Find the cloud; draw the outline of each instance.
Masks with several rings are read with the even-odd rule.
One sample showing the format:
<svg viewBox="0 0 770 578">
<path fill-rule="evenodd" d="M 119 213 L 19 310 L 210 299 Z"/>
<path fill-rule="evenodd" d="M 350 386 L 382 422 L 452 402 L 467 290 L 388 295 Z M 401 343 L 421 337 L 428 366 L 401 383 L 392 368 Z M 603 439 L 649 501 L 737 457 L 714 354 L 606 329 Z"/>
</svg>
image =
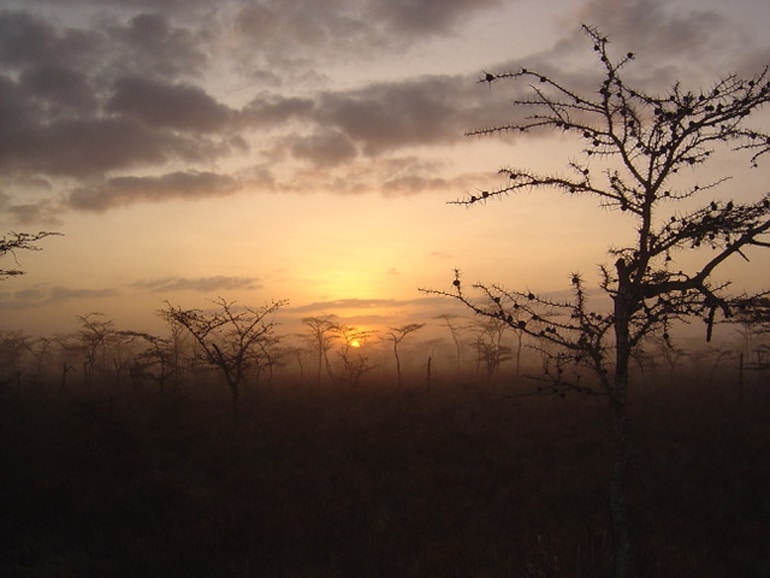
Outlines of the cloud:
<svg viewBox="0 0 770 578">
<path fill-rule="evenodd" d="M 97 40 L 94 35 L 84 31 L 70 28 L 58 29 L 52 24 L 28 12 L 0 10 L 0 62 L 7 68 L 20 68 L 32 65 L 41 65 L 71 63 L 76 62 L 81 63 L 88 52 L 96 48 Z"/>
<path fill-rule="evenodd" d="M 471 29 L 475 17 L 509 5 L 501 0 L 333 0 L 315 3 L 298 0 L 236 0 L 219 4 L 205 0 L 6 0 L 0 14 L 0 167 L 6 179 L 40 177 L 52 182 L 47 203 L 28 195 L 24 187 L 7 186 L 4 212 L 13 209 L 16 220 L 54 219 L 56 210 L 104 211 L 133 203 L 227 195 L 246 186 L 247 173 L 257 171 L 251 190 L 296 192 L 312 181 L 313 190 L 347 194 L 381 190 L 385 195 L 408 195 L 461 185 L 464 178 L 414 165 L 396 167 L 402 159 L 427 152 L 442 159 L 446 148 L 465 142 L 465 131 L 517 121 L 527 112 L 510 105 L 510 100 L 530 93 L 524 84 L 477 85 L 472 77 L 451 74 L 398 77 L 394 72 L 388 80 L 335 88 L 332 83 L 351 62 L 392 65 L 393 53 L 404 59 L 415 46 Z M 569 5 L 561 22 L 562 37 L 551 47 L 523 59 L 479 64 L 503 72 L 523 65 L 555 76 L 577 90 L 595 91 L 600 69 L 577 22 L 596 24 L 611 37 L 614 49 L 637 51 L 639 60 L 625 70 L 644 86 L 664 86 L 710 67 L 719 71 L 726 62 L 746 68 L 767 61 L 768 49 L 756 49 L 729 17 L 698 5 L 654 0 L 583 0 Z M 65 203 L 55 202 L 61 191 L 69 191 Z"/>
<path fill-rule="evenodd" d="M 344 133 L 337 131 L 317 132 L 305 137 L 296 137 L 290 145 L 291 154 L 297 159 L 308 160 L 317 166 L 326 168 L 335 166 L 351 160 L 357 156 L 358 152 L 352 141 Z"/>
<path fill-rule="evenodd" d="M 203 71 L 209 60 L 205 50 L 205 34 L 186 27 L 173 24 L 167 16 L 154 11 L 150 13 L 140 13 L 132 17 L 126 24 L 118 23 L 104 25 L 109 38 L 113 56 L 118 66 L 117 70 L 123 73 L 129 72 L 149 74 L 153 76 L 165 78 L 186 75 L 197 75 Z M 204 21 L 197 24 L 204 28 L 209 23 Z"/>
<path fill-rule="evenodd" d="M 447 33 L 450 29 L 463 24 L 478 11 L 501 5 L 501 1 L 487 0 L 425 0 L 418 2 L 411 0 L 374 0 L 370 3 L 372 15 L 384 24 L 384 30 L 395 34 L 420 36 Z"/>
<path fill-rule="evenodd" d="M 327 93 L 322 96 L 314 117 L 318 123 L 336 126 L 362 147 L 364 154 L 375 155 L 404 146 L 435 144 L 456 140 L 464 133 L 458 122 L 462 120 L 457 108 L 458 78 L 447 77 L 425 77 L 406 81 L 372 85 L 359 90 L 347 92 Z"/>
<path fill-rule="evenodd" d="M 155 292 L 189 291 L 206 292 L 252 289 L 257 289 L 262 287 L 257 278 L 249 277 L 225 276 L 193 278 L 172 277 L 160 279 L 138 281 L 131 286 Z"/>
<path fill-rule="evenodd" d="M 230 195 L 239 190 L 241 185 L 233 177 L 207 172 L 188 171 L 171 173 L 157 177 L 136 177 L 130 176 L 114 177 L 99 185 L 75 189 L 70 193 L 67 203 L 70 208 L 100 212 L 119 206 L 126 206 L 141 201 L 158 202 L 173 199 L 190 199 Z"/>
<path fill-rule="evenodd" d="M 31 308 L 48 305 L 58 305 L 65 302 L 80 300 L 90 300 L 118 296 L 119 292 L 114 289 L 79 289 L 60 286 L 40 286 L 13 292 L 0 293 L 0 309 L 13 310 Z"/>
<path fill-rule="evenodd" d="M 398 82 L 378 83 L 351 90 L 324 90 L 321 86 L 302 95 L 259 92 L 244 104 L 229 105 L 205 88 L 205 74 L 236 45 L 243 52 L 243 35 L 261 47 L 257 52 L 269 60 L 272 54 L 300 52 L 312 45 L 313 50 L 295 62 L 305 74 L 324 58 L 324 50 L 355 50 L 356 39 L 367 43 L 367 51 L 387 42 L 394 31 L 414 38 L 446 32 L 448 26 L 496 3 L 459 0 L 420 3 L 340 0 L 317 6 L 295 1 L 237 2 L 222 7 L 201 1 L 183 13 L 179 2 L 168 1 L 144 13 L 145 2 L 37 1 L 46 11 L 0 10 L 0 60 L 8 74 L 0 76 L 0 170 L 11 177 L 41 177 L 54 181 L 52 191 L 70 190 L 64 203 L 10 199 L 5 208 L 14 207 L 16 220 L 54 219 L 56 209 L 101 211 L 138 202 L 218 196 L 238 190 L 238 177 L 212 171 L 213 163 L 257 149 L 271 163 L 269 182 L 259 177 L 260 190 L 297 190 L 294 184 L 307 169 L 326 173 L 316 180 L 333 192 L 358 192 L 386 185 L 389 194 L 404 194 L 408 185 L 431 187 L 430 176 L 408 171 L 377 176 L 357 163 L 361 154 L 386 160 L 403 148 L 452 144 L 493 106 L 495 95 L 482 101 L 470 80 L 452 76 L 419 77 Z M 76 5 L 100 7 L 88 21 L 52 19 L 55 9 Z M 177 172 L 155 177 L 136 176 L 162 172 L 171 162 L 180 167 Z M 412 29 L 399 29 L 410 15 L 417 19 Z M 9 4 L 27 8 L 29 4 L 12 0 Z M 243 176 L 249 167 L 233 168 Z M 273 65 L 272 70 L 279 78 L 281 68 Z M 272 174 L 281 175 L 282 182 L 273 181 Z"/>
<path fill-rule="evenodd" d="M 262 95 L 254 99 L 244 107 L 239 116 L 241 120 L 260 128 L 270 127 L 283 124 L 295 118 L 306 118 L 315 105 L 314 100 L 309 98 L 285 97 L 279 94 L 272 94 L 268 95 Z"/>
<path fill-rule="evenodd" d="M 186 84 L 171 84 L 134 76 L 119 78 L 115 85 L 115 92 L 106 104 L 106 110 L 140 120 L 145 125 L 179 130 L 205 133 L 221 130 L 231 117 L 231 111 L 225 106 L 219 103 L 199 87 Z"/>
<path fill-rule="evenodd" d="M 444 36 L 453 29 L 464 25 L 478 14 L 503 3 L 499 0 L 422 0 L 418 3 L 411 0 L 327 0 L 323 2 L 306 2 L 302 0 L 264 0 L 260 2 L 242 2 L 233 15 L 234 29 L 240 40 L 259 49 L 256 54 L 273 63 L 299 61 L 311 54 L 317 58 L 334 58 L 342 51 L 350 58 L 370 58 L 374 53 L 398 48 L 403 51 L 415 43 L 424 43 L 437 36 Z"/>
<path fill-rule="evenodd" d="M 665 89 L 675 82 L 698 85 L 703 82 L 704 74 L 715 78 L 746 69 L 746 74 L 754 74 L 760 69 L 756 66 L 748 68 L 745 62 L 755 62 L 757 50 L 767 57 L 767 48 L 758 48 L 752 35 L 733 17 L 729 10 L 718 12 L 696 3 L 680 3 L 661 0 L 589 0 L 563 21 L 565 25 L 582 22 L 597 28 L 611 40 L 611 51 L 621 54 L 631 51 L 637 54 L 637 62 L 625 71 L 626 77 L 634 77 L 649 90 Z M 574 26 L 573 33 L 567 35 L 550 50 L 538 56 L 556 68 L 568 69 L 574 53 L 587 54 L 590 48 L 585 36 Z"/>
<path fill-rule="evenodd" d="M 287 312 L 300 313 L 319 312 L 338 309 L 370 309 L 388 307 L 393 307 L 409 302 L 392 299 L 367 299 L 349 298 L 330 301 L 315 302 L 302 306 L 287 308 Z"/>
<path fill-rule="evenodd" d="M 50 225 L 61 225 L 61 219 L 59 218 L 60 208 L 47 199 L 33 203 L 19 204 L 10 204 L 4 208 L 0 202 L 0 207 L 10 215 L 11 219 L 16 223 L 23 225 L 28 225 L 42 223 Z"/>
<path fill-rule="evenodd" d="M 426 191 L 445 190 L 449 189 L 449 181 L 444 178 L 435 177 L 431 178 L 427 178 L 417 175 L 408 175 L 387 180 L 383 183 L 382 190 L 385 195 L 399 195 L 403 196 L 419 194 Z"/>
</svg>

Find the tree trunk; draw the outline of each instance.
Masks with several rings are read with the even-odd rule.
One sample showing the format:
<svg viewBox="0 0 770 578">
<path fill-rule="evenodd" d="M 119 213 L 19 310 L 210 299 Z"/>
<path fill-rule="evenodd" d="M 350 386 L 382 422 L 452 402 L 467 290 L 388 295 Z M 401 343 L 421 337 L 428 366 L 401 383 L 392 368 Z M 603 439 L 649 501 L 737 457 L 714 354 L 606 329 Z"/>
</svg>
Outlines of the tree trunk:
<svg viewBox="0 0 770 578">
<path fill-rule="evenodd" d="M 230 388 L 231 392 L 232 402 L 232 409 L 233 421 L 237 426 L 239 422 L 239 383 L 228 380 L 228 384 Z"/>
<path fill-rule="evenodd" d="M 397 344 L 395 341 L 393 349 L 396 363 L 397 375 L 397 382 L 399 389 L 402 385 L 402 380 L 400 360 L 398 353 Z"/>
<path fill-rule="evenodd" d="M 613 532 L 614 564 L 616 578 L 627 578 L 630 574 L 630 546 L 629 525 L 626 498 L 626 488 L 628 461 L 627 437 L 629 425 L 625 404 L 621 405 L 613 402 L 614 460 L 610 488 L 610 510 Z"/>
<path fill-rule="evenodd" d="M 619 268 L 621 274 L 619 291 L 615 298 L 614 311 L 615 317 L 616 363 L 611 405 L 613 424 L 614 458 L 610 487 L 610 512 L 613 536 L 615 578 L 629 578 L 631 571 L 631 551 L 626 495 L 627 472 L 629 459 L 627 441 L 629 426 L 629 420 L 627 412 L 628 375 L 630 356 L 629 326 L 632 307 L 632 301 L 627 294 L 628 286 L 623 282 L 629 279 L 623 275 L 623 271 Z"/>
</svg>

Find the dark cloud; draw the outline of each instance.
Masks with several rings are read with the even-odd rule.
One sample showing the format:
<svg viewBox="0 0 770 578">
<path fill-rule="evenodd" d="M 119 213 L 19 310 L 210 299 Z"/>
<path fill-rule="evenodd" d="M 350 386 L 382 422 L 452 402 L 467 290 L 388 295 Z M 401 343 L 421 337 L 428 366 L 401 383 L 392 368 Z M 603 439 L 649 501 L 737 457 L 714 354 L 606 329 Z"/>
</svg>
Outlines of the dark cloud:
<svg viewBox="0 0 770 578">
<path fill-rule="evenodd" d="M 445 33 L 456 26 L 465 24 L 469 17 L 481 10 L 501 5 L 500 0 L 423 0 L 419 1 L 409 0 L 372 0 L 370 10 L 374 19 L 384 23 L 384 31 L 393 34 L 403 35 L 407 34 L 419 36 Z"/>
<path fill-rule="evenodd" d="M 331 301 L 316 302 L 302 306 L 297 307 L 287 308 L 287 311 L 297 313 L 304 313 L 324 311 L 338 309 L 366 309 L 373 308 L 392 307 L 411 302 L 407 301 L 401 301 L 393 299 L 368 299 L 350 298 L 348 299 L 342 299 Z"/>
<path fill-rule="evenodd" d="M 341 129 L 369 155 L 374 155 L 403 146 L 434 144 L 457 140 L 464 130 L 461 126 L 462 115 L 458 115 L 458 77 L 427 77 L 405 82 L 373 85 L 357 91 L 323 94 L 315 117 L 319 123 L 332 125 Z"/>
<path fill-rule="evenodd" d="M 80 289 L 58 286 L 49 287 L 40 286 L 13 292 L 0 293 L 0 309 L 11 310 L 16 310 L 49 305 L 57 305 L 65 302 L 77 300 L 89 300 L 112 297 L 119 295 L 118 291 L 111 289 L 102 289 L 98 290 L 88 289 Z"/>
<path fill-rule="evenodd" d="M 357 149 L 351 140 L 344 134 L 338 131 L 328 131 L 320 133 L 316 133 L 309 136 L 295 138 L 290 146 L 292 154 L 295 158 L 307 160 L 320 167 L 332 167 L 354 159 L 357 155 Z"/>
<path fill-rule="evenodd" d="M 664 89 L 677 82 L 696 85 L 703 82 L 704 75 L 713 78 L 734 72 L 747 60 L 751 61 L 756 49 L 751 38 L 736 20 L 732 19 L 729 10 L 719 12 L 691 3 L 687 5 L 663 0 L 590 0 L 579 9 L 576 20 L 597 28 L 611 40 L 611 53 L 624 54 L 629 50 L 637 55 L 636 63 L 625 71 L 626 78 L 635 77 L 635 81 L 652 91 Z M 567 34 L 554 48 L 538 56 L 554 68 L 562 67 L 567 73 L 574 54 L 586 54 L 590 48 L 584 34 L 575 26 L 571 34 Z M 754 74 L 758 70 L 755 66 L 747 74 Z M 761 49 L 766 57 L 768 51 Z"/>
<path fill-rule="evenodd" d="M 105 8 L 110 6 L 123 9 L 133 8 L 148 9 L 155 11 L 167 11 L 188 10 L 200 7 L 211 7 L 211 0 L 24 0 L 26 4 L 43 5 L 48 5 L 57 7 L 70 6 L 76 7 L 92 5 L 101 8 Z"/>
<path fill-rule="evenodd" d="M 429 178 L 416 175 L 407 175 L 387 180 L 383 183 L 382 190 L 387 195 L 410 195 L 419 194 L 426 191 L 445 190 L 449 189 L 449 183 L 446 179 L 437 177 Z"/>
<path fill-rule="evenodd" d="M 240 183 L 231 177 L 214 173 L 189 171 L 171 173 L 157 177 L 138 177 L 128 176 L 112 178 L 100 185 L 80 188 L 71 192 L 67 203 L 70 208 L 100 212 L 114 207 L 125 206 L 141 201 L 157 202 L 172 199 L 190 199 L 230 195 L 240 189 Z"/>
<path fill-rule="evenodd" d="M 207 292 L 211 292 L 223 290 L 229 290 L 258 289 L 262 287 L 257 278 L 225 276 L 215 276 L 192 279 L 176 277 L 172 277 L 161 279 L 139 281 L 133 284 L 134 287 L 156 292 L 188 291 Z"/>
<path fill-rule="evenodd" d="M 260 128 L 271 127 L 283 124 L 294 119 L 306 118 L 316 105 L 311 98 L 286 97 L 275 94 L 267 96 L 261 96 L 251 101 L 240 113 L 240 120 Z"/>
<path fill-rule="evenodd" d="M 382 157 L 402 147 L 443 144 L 457 141 L 464 130 L 474 126 L 476 104 L 468 108 L 471 83 L 455 77 L 424 77 L 402 82 L 382 83 L 350 91 L 317 91 L 298 96 L 261 93 L 237 111 L 203 88 L 202 77 L 220 44 L 242 47 L 240 33 L 259 45 L 258 58 L 267 58 L 313 47 L 295 62 L 306 72 L 325 49 L 359 52 L 358 41 L 369 50 L 388 43 L 392 33 L 419 36 L 447 31 L 447 27 L 495 3 L 458 0 L 416 3 L 351 0 L 331 0 L 323 5 L 292 0 L 257 2 L 244 0 L 225 7 L 202 2 L 182 15 L 179 2 L 161 2 L 144 12 L 147 2 L 39 1 L 39 12 L 0 10 L 0 61 L 9 73 L 0 77 L 0 169 L 8 175 L 76 179 L 64 208 L 101 211 L 135 202 L 228 194 L 237 188 L 233 179 L 209 172 L 213 162 L 231 155 L 243 155 L 255 144 L 267 160 L 289 162 L 292 158 L 307 161 L 317 170 L 346 166 L 362 153 Z M 19 221 L 49 218 L 56 204 L 17 200 L 5 204 Z M 76 28 L 49 16 L 64 6 L 90 6 L 102 8 Z M 134 170 L 155 172 L 172 162 L 183 164 L 179 172 L 161 177 L 131 177 Z M 403 173 L 389 180 L 394 193 L 418 175 Z M 273 65 L 270 73 L 280 77 L 282 68 Z M 292 189 L 271 181 L 271 189 Z M 205 19 L 195 10 L 208 5 Z M 11 3 L 29 10 L 30 3 Z"/>
<path fill-rule="evenodd" d="M 89 31 L 66 28 L 60 29 L 39 17 L 23 11 L 14 11 L 0 10 L 0 63 L 11 69 L 22 69 L 28 66 L 63 64 L 71 66 L 76 63 L 81 65 L 99 46 L 98 37 Z"/>
<path fill-rule="evenodd" d="M 60 208 L 50 201 L 46 200 L 42 200 L 34 203 L 10 204 L 3 209 L 10 215 L 11 220 L 21 225 L 44 224 L 57 226 L 61 224 L 60 215 Z"/>
<path fill-rule="evenodd" d="M 331 57 L 343 50 L 349 58 L 369 57 L 377 51 L 392 50 L 395 46 L 401 50 L 408 49 L 411 44 L 425 42 L 436 36 L 442 36 L 465 24 L 479 13 L 503 4 L 501 0 L 330 0 L 312 3 L 301 0 L 264 0 L 242 2 L 234 20 L 237 33 L 246 41 L 262 49 L 261 55 L 272 61 L 287 60 L 287 54 L 301 55 L 323 50 L 325 54 L 315 54 L 316 58 L 326 56 Z"/>
<path fill-rule="evenodd" d="M 704 47 L 715 48 L 714 42 L 721 44 L 730 32 L 729 19 L 710 10 L 692 9 L 683 12 L 672 3 L 659 0 L 591 0 L 580 12 L 581 21 L 596 26 L 607 34 L 612 35 L 613 40 L 628 47 L 651 61 L 656 58 L 681 59 L 682 55 L 690 54 L 699 58 L 707 52 Z"/>
<path fill-rule="evenodd" d="M 150 126 L 197 132 L 214 132 L 222 129 L 230 119 L 231 111 L 206 93 L 203 89 L 187 84 L 170 84 L 135 76 L 119 78 L 115 86 L 115 92 L 106 105 L 108 111 L 120 113 L 137 119 Z"/>
<path fill-rule="evenodd" d="M 20 76 L 19 83 L 20 93 L 41 104 L 40 112 L 47 117 L 52 119 L 85 114 L 96 109 L 98 105 L 98 101 L 95 95 L 87 77 L 83 74 L 64 65 L 52 64 L 39 64 L 25 69 Z"/>
<path fill-rule="evenodd" d="M 157 130 L 133 119 L 96 117 L 56 121 L 40 118 L 33 124 L 32 119 L 25 119 L 23 110 L 17 122 L 12 118 L 13 110 L 5 107 L 0 101 L 0 168 L 33 173 L 79 177 L 98 175 L 111 171 L 147 165 L 161 164 L 176 158 L 192 162 L 214 159 L 227 151 L 229 147 L 199 138 L 187 138 L 174 133 Z"/>
<path fill-rule="evenodd" d="M 253 162 L 261 174 L 255 178 L 258 190 L 295 191 L 299 181 L 314 182 L 314 189 L 348 193 L 381 189 L 387 194 L 412 194 L 456 185 L 458 177 L 446 176 L 446 182 L 424 167 L 391 167 L 386 162 L 413 154 L 416 147 L 445 147 L 463 142 L 465 131 L 521 120 L 522 108 L 512 107 L 509 101 L 528 93 L 526 85 L 498 83 L 490 87 L 466 76 L 418 76 L 333 91 L 326 82 L 341 58 L 377 60 L 380 55 L 405 55 L 416 45 L 467 28 L 478 14 L 508 5 L 501 0 L 236 0 L 219 4 L 208 0 L 6 0 L 0 14 L 0 170 L 6 177 L 39 177 L 53 181 L 51 196 L 63 190 L 71 191 L 64 205 L 27 196 L 23 187 L 7 187 L 4 210 L 23 222 L 52 217 L 55 208 L 100 211 L 137 202 L 225 195 L 239 189 L 249 169 L 238 165 L 238 178 L 219 173 L 223 167 Z M 551 74 L 577 90 L 596 91 L 596 75 L 602 73 L 578 24 L 579 20 L 598 26 L 610 36 L 617 50 L 638 52 L 638 60 L 626 70 L 654 87 L 688 75 L 686 66 L 717 67 L 740 52 L 746 65 L 767 59 L 767 51 L 741 50 L 738 29 L 725 16 L 698 6 L 655 0 L 587 0 L 573 5 L 564 17 L 563 38 L 554 46 L 523 61 L 479 63 L 498 71 L 516 70 L 522 65 Z M 131 174 L 156 174 L 179 169 L 161 177 L 138 177 Z M 56 16 L 71 7 L 73 15 Z"/>
<path fill-rule="evenodd" d="M 115 24 L 107 27 L 107 31 L 113 51 L 120 57 L 119 70 L 141 72 L 162 78 L 175 77 L 182 75 L 198 75 L 209 61 L 203 48 L 206 44 L 203 34 L 185 27 L 173 25 L 166 15 L 155 13 L 140 13 L 132 18 L 125 24 Z"/>
</svg>

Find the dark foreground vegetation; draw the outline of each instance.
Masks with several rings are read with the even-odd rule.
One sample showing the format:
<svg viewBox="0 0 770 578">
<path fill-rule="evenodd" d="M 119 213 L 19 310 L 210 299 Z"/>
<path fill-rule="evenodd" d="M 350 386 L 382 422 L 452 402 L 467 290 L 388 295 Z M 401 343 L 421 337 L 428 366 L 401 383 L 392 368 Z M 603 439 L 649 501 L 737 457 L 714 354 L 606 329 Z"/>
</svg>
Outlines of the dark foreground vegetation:
<svg viewBox="0 0 770 578">
<path fill-rule="evenodd" d="M 356 577 L 601 577 L 611 571 L 611 537 L 606 488 L 612 457 L 606 406 L 591 399 L 509 395 L 511 389 L 482 390 L 466 385 L 396 392 L 392 384 L 355 389 L 272 384 L 246 393 L 238 426 L 233 424 L 227 391 L 220 385 L 160 394 L 145 389 L 70 391 L 66 393 L 5 392 L 0 410 L 0 577 Z M 759 378 L 739 392 L 727 381 L 640 389 L 629 405 L 633 420 L 630 499 L 635 566 L 641 576 L 670 577 L 770 576 L 770 388 Z"/>
</svg>

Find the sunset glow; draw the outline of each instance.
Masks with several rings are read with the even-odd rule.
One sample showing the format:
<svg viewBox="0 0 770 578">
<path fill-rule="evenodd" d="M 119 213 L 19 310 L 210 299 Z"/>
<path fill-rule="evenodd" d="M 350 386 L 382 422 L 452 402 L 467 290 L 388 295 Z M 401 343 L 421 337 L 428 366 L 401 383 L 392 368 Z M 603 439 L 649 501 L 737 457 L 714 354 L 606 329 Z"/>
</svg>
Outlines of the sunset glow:
<svg viewBox="0 0 770 578">
<path fill-rule="evenodd" d="M 675 81 L 709 87 L 721 74 L 753 72 L 768 60 L 769 44 L 762 24 L 770 18 L 768 3 L 746 2 L 739 11 L 715 1 L 576 0 L 499 2 L 403 2 L 346 0 L 334 4 L 265 2 L 106 2 L 5 0 L 0 6 L 0 53 L 4 99 L 0 109 L 1 164 L 0 209 L 4 231 L 60 231 L 64 236 L 45 240 L 42 251 L 16 255 L 27 275 L 5 281 L 0 289 L 2 327 L 40 334 L 73 330 L 77 315 L 98 310 L 125 329 L 158 330 L 156 311 L 166 301 L 192 308 L 206 308 L 217 296 L 255 307 L 272 300 L 289 300 L 280 317 L 287 334 L 296 331 L 303 317 L 326 314 L 379 331 L 410 322 L 429 322 L 454 306 L 420 295 L 418 288 L 449 288 L 456 267 L 468 281 L 481 280 L 546 292 L 564 291 L 572 271 L 582 271 L 589 286 L 598 285 L 597 266 L 609 259 L 607 249 L 623 242 L 627 224 L 621 214 L 609 216 L 590 198 L 568 199 L 558 194 L 525 195 L 466 209 L 446 204 L 468 193 L 502 184 L 497 168 L 512 165 L 559 173 L 577 153 L 576 144 L 556 134 L 484 139 L 464 137 L 466 131 L 507 121 L 511 114 L 512 88 L 478 83 L 484 70 L 508 71 L 525 65 L 555 71 L 567 78 L 591 79 L 596 71 L 579 24 L 586 21 L 606 31 L 619 51 L 639 54 L 632 73 L 654 90 Z M 718 167 L 734 179 L 719 195 L 751 198 L 766 190 L 767 169 L 751 171 L 732 159 Z M 731 268 L 737 290 L 766 286 L 768 258 L 758 253 Z"/>
</svg>

